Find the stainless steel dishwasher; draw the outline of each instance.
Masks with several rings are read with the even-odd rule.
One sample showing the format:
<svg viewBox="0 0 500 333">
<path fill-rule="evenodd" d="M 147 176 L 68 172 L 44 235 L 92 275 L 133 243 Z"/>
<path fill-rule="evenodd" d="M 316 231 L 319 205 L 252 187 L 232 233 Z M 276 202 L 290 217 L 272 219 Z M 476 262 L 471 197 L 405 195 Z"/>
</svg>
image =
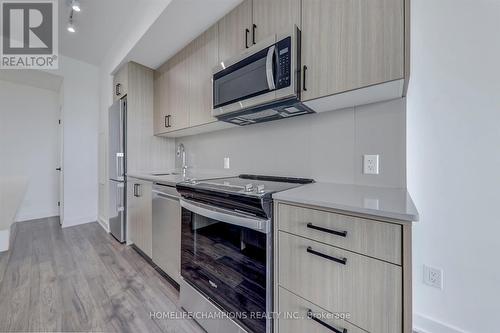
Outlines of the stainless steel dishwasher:
<svg viewBox="0 0 500 333">
<path fill-rule="evenodd" d="M 155 182 L 152 192 L 153 197 L 152 202 L 153 215 L 152 228 L 153 233 L 152 242 L 152 260 L 157 266 L 173 280 L 179 284 L 180 280 L 181 244 L 181 215 L 180 196 L 175 187 L 161 184 Z"/>
</svg>

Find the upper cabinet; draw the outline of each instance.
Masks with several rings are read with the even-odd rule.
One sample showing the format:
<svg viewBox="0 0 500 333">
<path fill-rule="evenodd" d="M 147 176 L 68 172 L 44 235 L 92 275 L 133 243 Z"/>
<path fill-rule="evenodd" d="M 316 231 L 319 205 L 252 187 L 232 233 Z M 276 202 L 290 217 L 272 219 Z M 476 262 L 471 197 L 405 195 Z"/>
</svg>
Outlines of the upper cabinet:
<svg viewBox="0 0 500 333">
<path fill-rule="evenodd" d="M 300 27 L 300 20 L 301 0 L 246 0 L 224 17 L 218 22 L 219 36 L 219 60 L 223 61 L 238 55 L 251 46 L 265 39 L 271 35 L 291 28 L 294 24 Z"/>
<path fill-rule="evenodd" d="M 350 91 L 386 82 L 404 78 L 404 0 L 308 0 L 302 2 L 302 31 L 303 101 Z"/>
<path fill-rule="evenodd" d="M 128 89 L 128 66 L 124 66 L 114 75 L 113 80 L 113 101 L 119 100 L 120 99 L 127 95 Z"/>
<path fill-rule="evenodd" d="M 388 100 L 404 96 L 409 78 L 409 0 L 245 0 L 174 56 L 156 71 L 154 83 L 155 97 L 155 120 L 154 131 L 155 135 L 174 136 L 191 135 L 218 128 L 223 124 L 211 116 L 212 104 L 212 70 L 219 63 L 241 54 L 247 49 L 275 34 L 289 31 L 295 24 L 301 31 L 300 100 L 316 112 L 327 111 Z M 117 75 L 121 96 L 126 95 L 127 83 Z"/>
<path fill-rule="evenodd" d="M 187 71 L 188 79 L 189 98 L 186 100 L 189 114 L 189 126 L 191 127 L 206 124 L 217 120 L 211 115 L 212 105 L 212 70 L 214 66 L 218 61 L 218 32 L 217 25 L 214 25 L 191 43 L 187 48 L 188 58 L 187 57 L 188 73 Z"/>
<path fill-rule="evenodd" d="M 265 39 L 270 35 L 291 29 L 296 24 L 300 29 L 301 0 L 253 0 L 253 21 L 252 32 L 253 40 L 257 43 Z"/>
<path fill-rule="evenodd" d="M 219 60 L 223 61 L 239 54 L 244 50 L 252 45 L 252 0 L 245 0 L 238 6 L 225 16 L 218 22 L 219 40 Z"/>
<path fill-rule="evenodd" d="M 207 30 L 158 69 L 155 74 L 154 85 L 155 94 L 154 105 L 155 124 L 154 129 L 156 135 L 164 134 L 213 122 L 217 120 L 211 116 L 212 102 L 212 69 L 218 61 L 218 45 L 217 24 Z"/>
</svg>

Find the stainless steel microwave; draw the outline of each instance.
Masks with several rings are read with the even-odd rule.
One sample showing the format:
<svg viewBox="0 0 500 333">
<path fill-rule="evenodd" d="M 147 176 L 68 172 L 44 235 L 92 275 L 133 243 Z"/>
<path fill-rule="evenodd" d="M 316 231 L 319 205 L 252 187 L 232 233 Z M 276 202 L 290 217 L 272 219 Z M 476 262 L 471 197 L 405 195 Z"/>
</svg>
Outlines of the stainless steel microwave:
<svg viewBox="0 0 500 333">
<path fill-rule="evenodd" d="M 222 62 L 213 69 L 213 106 L 212 115 L 219 120 L 242 126 L 260 122 L 269 121 L 301 115 L 315 112 L 300 102 L 300 71 L 301 67 L 300 56 L 300 30 L 295 26 L 291 31 L 281 34 L 274 35 L 246 50 L 243 54 Z"/>
</svg>

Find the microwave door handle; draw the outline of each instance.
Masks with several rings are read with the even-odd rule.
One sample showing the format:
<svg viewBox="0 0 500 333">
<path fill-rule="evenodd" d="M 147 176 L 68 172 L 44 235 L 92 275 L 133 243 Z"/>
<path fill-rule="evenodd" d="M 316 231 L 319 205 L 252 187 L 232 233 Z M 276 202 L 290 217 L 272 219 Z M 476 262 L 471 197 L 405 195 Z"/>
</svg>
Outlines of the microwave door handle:
<svg viewBox="0 0 500 333">
<path fill-rule="evenodd" d="M 267 233 L 270 231 L 270 225 L 269 220 L 263 219 L 244 216 L 243 214 L 238 214 L 225 209 L 215 208 L 208 205 L 197 203 L 190 200 L 182 199 L 180 201 L 181 206 L 193 213 L 218 221 L 255 230 L 260 232 Z"/>
<path fill-rule="evenodd" d="M 273 60 L 275 52 L 276 46 L 274 45 L 268 49 L 268 51 L 266 59 L 266 74 L 268 86 L 270 91 L 276 90 L 275 89 L 275 83 L 273 71 Z"/>
</svg>

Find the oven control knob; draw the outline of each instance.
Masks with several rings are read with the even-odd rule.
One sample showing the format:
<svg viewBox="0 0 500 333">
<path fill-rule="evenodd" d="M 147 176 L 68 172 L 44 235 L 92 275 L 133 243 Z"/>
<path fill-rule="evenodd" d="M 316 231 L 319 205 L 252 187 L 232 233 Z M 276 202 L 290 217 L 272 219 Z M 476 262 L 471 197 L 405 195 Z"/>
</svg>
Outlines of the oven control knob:
<svg viewBox="0 0 500 333">
<path fill-rule="evenodd" d="M 246 186 L 245 184 L 244 190 L 245 188 L 245 192 L 252 192 L 254 187 L 254 185 L 252 184 L 247 184 Z"/>
<path fill-rule="evenodd" d="M 264 193 L 265 191 L 265 186 L 263 185 L 258 185 L 257 188 L 257 193 Z"/>
</svg>

